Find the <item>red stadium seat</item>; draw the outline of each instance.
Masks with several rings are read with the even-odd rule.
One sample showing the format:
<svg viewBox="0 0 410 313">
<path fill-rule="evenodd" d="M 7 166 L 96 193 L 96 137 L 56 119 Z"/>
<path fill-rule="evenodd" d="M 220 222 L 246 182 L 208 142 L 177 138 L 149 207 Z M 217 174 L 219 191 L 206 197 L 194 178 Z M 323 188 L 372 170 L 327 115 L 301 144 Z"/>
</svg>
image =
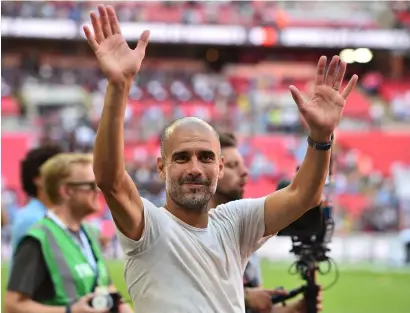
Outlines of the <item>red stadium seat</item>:
<svg viewBox="0 0 410 313">
<path fill-rule="evenodd" d="M 19 106 L 17 102 L 14 98 L 10 97 L 2 97 L 1 100 L 1 113 L 3 117 L 10 116 L 17 116 L 20 114 L 20 110 Z"/>
<path fill-rule="evenodd" d="M 1 157 L 2 167 L 2 182 L 3 188 L 8 188 L 17 190 L 20 203 L 23 199 L 23 195 L 21 191 L 20 178 L 20 161 L 25 157 L 26 153 L 33 141 L 32 133 L 2 133 L 1 140 L 2 152 Z"/>
<path fill-rule="evenodd" d="M 410 82 L 406 81 L 402 82 L 396 81 L 384 81 L 382 85 L 381 86 L 380 93 L 381 95 L 386 101 L 391 102 L 396 96 L 404 94 L 406 92 L 410 91 Z"/>
<path fill-rule="evenodd" d="M 391 172 L 391 167 L 394 162 L 402 162 L 410 165 L 410 133 L 399 133 L 379 132 L 375 131 L 373 132 L 362 133 L 352 132 L 342 132 L 338 133 L 336 139 L 338 144 L 351 149 L 356 149 L 369 156 L 372 160 L 374 168 L 381 171 L 386 176 L 390 176 Z"/>
</svg>

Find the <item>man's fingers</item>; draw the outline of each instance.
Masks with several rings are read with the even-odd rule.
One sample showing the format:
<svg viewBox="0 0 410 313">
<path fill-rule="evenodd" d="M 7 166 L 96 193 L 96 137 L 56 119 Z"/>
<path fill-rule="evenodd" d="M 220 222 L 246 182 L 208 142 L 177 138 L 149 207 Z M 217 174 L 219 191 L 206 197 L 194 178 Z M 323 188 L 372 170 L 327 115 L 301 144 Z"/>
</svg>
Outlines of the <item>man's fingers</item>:
<svg viewBox="0 0 410 313">
<path fill-rule="evenodd" d="M 270 295 L 270 296 L 279 295 L 287 295 L 288 293 L 289 292 L 283 289 L 274 289 L 272 290 L 266 290 L 264 291 Z"/>
<path fill-rule="evenodd" d="M 358 80 L 358 76 L 357 75 L 353 75 L 349 82 L 341 94 L 344 99 L 348 99 L 347 98 L 351 92 L 354 88 Z"/>
<path fill-rule="evenodd" d="M 337 71 L 338 65 L 340 59 L 339 56 L 333 56 L 333 57 L 329 65 L 329 66 L 325 80 L 325 84 L 328 86 L 333 86 L 333 85 Z"/>
<path fill-rule="evenodd" d="M 89 293 L 91 294 L 88 294 L 82 297 L 81 300 L 82 301 L 87 303 L 88 302 L 93 298 L 95 294 L 93 293 Z"/>
<path fill-rule="evenodd" d="M 101 23 L 103 33 L 105 38 L 112 35 L 112 31 L 106 8 L 102 5 L 99 5 L 98 8 L 99 13 L 100 17 L 100 25 Z"/>
<path fill-rule="evenodd" d="M 317 85 L 321 85 L 324 83 L 325 79 L 325 72 L 327 59 L 326 56 L 321 56 L 318 62 L 317 67 L 316 75 L 315 80 L 315 84 Z"/>
<path fill-rule="evenodd" d="M 342 62 L 339 64 L 339 68 L 336 76 L 332 86 L 335 89 L 339 90 L 343 81 L 346 70 L 347 65 L 346 62 Z"/>
<path fill-rule="evenodd" d="M 305 112 L 304 103 L 305 103 L 300 92 L 295 86 L 291 85 L 292 86 L 289 86 L 290 91 L 293 99 L 297 105 L 299 109 L 299 110 L 302 114 Z"/>
<path fill-rule="evenodd" d="M 104 35 L 102 30 L 100 21 L 96 13 L 92 12 L 91 11 L 90 15 L 93 28 L 94 32 L 94 36 L 98 44 L 100 44 L 104 39 Z"/>
<path fill-rule="evenodd" d="M 262 313 L 271 313 L 272 309 L 272 305 L 264 307 L 263 307 L 261 311 L 259 312 Z"/>
<path fill-rule="evenodd" d="M 150 32 L 149 30 L 144 30 L 142 34 L 141 35 L 136 48 L 135 47 L 135 51 L 141 56 L 142 59 L 145 55 L 145 51 L 148 44 Z"/>
<path fill-rule="evenodd" d="M 87 26 L 83 26 L 83 30 L 87 39 L 87 40 L 89 44 L 93 50 L 94 52 L 98 50 L 99 45 L 92 33 L 89 27 Z"/>
<path fill-rule="evenodd" d="M 109 21 L 111 26 L 112 33 L 115 34 L 121 34 L 121 30 L 117 16 L 113 7 L 111 6 L 107 6 L 106 9 L 108 16 Z"/>
</svg>

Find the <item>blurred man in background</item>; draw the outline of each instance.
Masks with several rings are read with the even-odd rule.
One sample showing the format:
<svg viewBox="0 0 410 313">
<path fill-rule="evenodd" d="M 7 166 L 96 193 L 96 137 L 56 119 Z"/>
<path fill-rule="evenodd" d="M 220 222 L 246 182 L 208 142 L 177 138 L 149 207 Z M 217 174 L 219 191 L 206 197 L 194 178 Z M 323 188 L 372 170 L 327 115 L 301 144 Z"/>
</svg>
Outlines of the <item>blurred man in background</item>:
<svg viewBox="0 0 410 313">
<path fill-rule="evenodd" d="M 230 133 L 219 133 L 222 155 L 225 161 L 224 176 L 218 182 L 216 191 L 209 205 L 210 208 L 214 208 L 220 205 L 233 201 L 242 199 L 248 176 L 248 171 L 244 161 L 237 147 L 237 140 L 234 134 Z M 262 284 L 262 279 L 260 262 L 257 255 L 255 253 L 250 257 L 244 273 L 245 301 L 247 313 L 267 313 L 271 312 L 278 313 L 302 313 L 306 311 L 303 299 L 295 302 L 286 307 L 277 306 L 273 307 L 271 297 L 277 294 L 284 294 L 284 291 L 277 289 L 271 290 L 263 289 Z M 321 295 L 319 295 L 319 305 L 318 310 L 321 310 Z"/>
<path fill-rule="evenodd" d="M 40 169 L 43 164 L 52 157 L 62 152 L 60 148 L 56 146 L 43 146 L 29 150 L 24 160 L 21 161 L 20 166 L 20 172 L 21 184 L 25 193 L 29 199 L 28 203 L 24 207 L 20 209 L 16 215 L 12 225 L 11 235 L 12 249 L 12 257 L 16 247 L 22 238 L 32 226 L 44 217 L 49 206 L 49 202 L 41 182 L 40 173 Z"/>
<path fill-rule="evenodd" d="M 5 306 L 8 313 L 60 312 L 85 313 L 99 313 L 108 312 L 109 307 L 104 307 L 97 310 L 92 308 L 89 303 L 93 298 L 93 292 L 108 295 L 108 291 L 115 292 L 115 288 L 112 284 L 106 267 L 103 260 L 98 238 L 93 230 L 84 224 L 84 219 L 99 210 L 98 195 L 98 190 L 92 168 L 92 156 L 85 154 L 59 154 L 46 162 L 41 168 L 42 186 L 45 193 L 53 210 L 48 211 L 43 219 L 28 231 L 18 243 L 8 285 L 8 289 L 5 299 Z M 118 303 L 120 313 L 132 312 L 131 308 L 126 304 Z"/>
</svg>

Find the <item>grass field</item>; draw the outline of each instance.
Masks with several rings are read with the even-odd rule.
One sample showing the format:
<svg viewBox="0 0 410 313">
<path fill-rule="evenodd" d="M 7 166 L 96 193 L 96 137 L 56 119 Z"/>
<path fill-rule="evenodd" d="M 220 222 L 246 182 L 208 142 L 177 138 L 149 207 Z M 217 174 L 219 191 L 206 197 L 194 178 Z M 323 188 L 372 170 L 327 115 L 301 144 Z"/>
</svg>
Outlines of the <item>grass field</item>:
<svg viewBox="0 0 410 313">
<path fill-rule="evenodd" d="M 342 267 L 340 271 L 340 276 L 337 284 L 330 289 L 324 291 L 324 313 L 410 313 L 410 270 L 391 271 L 383 270 L 378 270 L 354 269 L 346 267 Z M 264 281 L 264 285 L 268 288 L 273 288 L 279 286 L 283 286 L 287 289 L 292 289 L 300 286 L 303 282 L 299 277 L 288 275 L 288 265 L 275 263 L 263 262 L 262 266 Z M 123 277 L 123 264 L 119 261 L 113 261 L 109 263 L 110 270 L 114 283 L 124 296 L 128 297 L 127 291 Z M 334 273 L 331 273 L 327 276 L 318 278 L 325 288 L 334 278 Z M 7 269 L 5 265 L 2 268 L 2 290 L 3 292 L 6 284 L 7 274 Z M 3 293 L 2 291 L 2 303 L 3 303 Z"/>
</svg>

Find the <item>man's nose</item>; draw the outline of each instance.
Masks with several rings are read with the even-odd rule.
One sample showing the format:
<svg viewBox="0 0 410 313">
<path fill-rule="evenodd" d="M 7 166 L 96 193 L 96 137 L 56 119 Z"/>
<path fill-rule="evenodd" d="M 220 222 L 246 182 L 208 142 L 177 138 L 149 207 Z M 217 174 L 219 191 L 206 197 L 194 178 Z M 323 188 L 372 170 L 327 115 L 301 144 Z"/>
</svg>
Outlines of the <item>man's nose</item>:
<svg viewBox="0 0 410 313">
<path fill-rule="evenodd" d="M 243 177 L 247 177 L 248 175 L 248 168 L 244 165 L 242 165 L 240 169 L 240 176 Z"/>
<path fill-rule="evenodd" d="M 202 165 L 200 161 L 195 157 L 194 157 L 191 159 L 190 166 L 189 170 L 190 174 L 198 176 L 202 174 Z"/>
</svg>

